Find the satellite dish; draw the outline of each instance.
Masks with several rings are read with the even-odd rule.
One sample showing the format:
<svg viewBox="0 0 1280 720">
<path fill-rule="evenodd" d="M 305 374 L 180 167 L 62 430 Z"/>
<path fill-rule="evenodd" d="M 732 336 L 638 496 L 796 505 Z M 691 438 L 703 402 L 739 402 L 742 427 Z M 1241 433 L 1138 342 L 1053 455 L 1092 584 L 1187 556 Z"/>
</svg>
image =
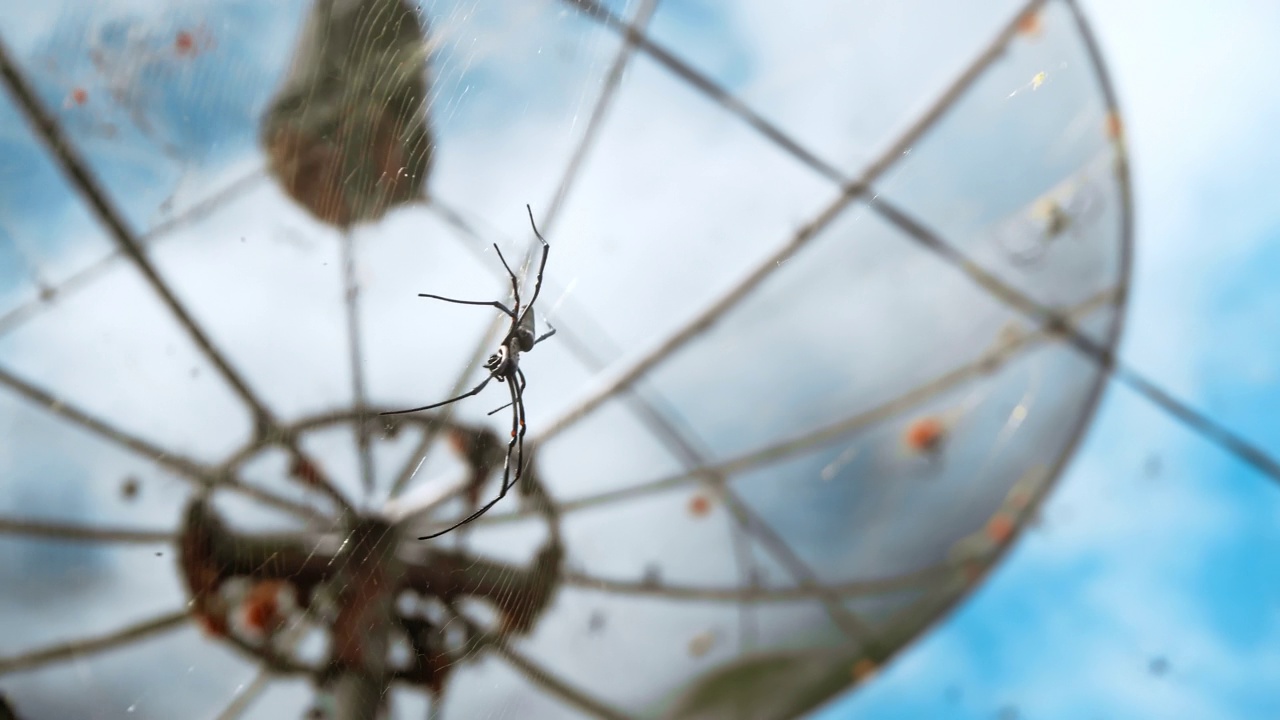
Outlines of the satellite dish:
<svg viewBox="0 0 1280 720">
<path fill-rule="evenodd" d="M 1076 350 L 1084 342 L 1109 350 L 1119 335 L 1128 280 L 1130 209 L 1121 121 L 1088 27 L 1074 2 L 828 4 L 799 13 L 772 2 L 708 9 L 681 2 L 554 0 L 523 4 L 336 0 L 121 7 L 56 1 L 0 13 L 6 98 L 0 128 L 7 171 L 0 207 L 0 412 L 6 420 L 3 538 L 0 686 L 18 717 L 663 717 L 795 718 L 871 676 L 971 590 L 1027 527 L 1091 418 L 1107 370 Z M 500 310 L 416 298 L 419 293 L 506 304 L 511 287 L 494 245 L 527 283 L 536 249 L 525 203 L 552 247 L 535 320 L 559 331 L 523 359 L 527 435 L 520 483 L 487 515 L 431 542 L 416 539 L 451 524 L 498 493 L 511 419 L 505 389 L 418 414 L 379 413 L 444 400 L 477 385 L 508 324 Z"/>
</svg>

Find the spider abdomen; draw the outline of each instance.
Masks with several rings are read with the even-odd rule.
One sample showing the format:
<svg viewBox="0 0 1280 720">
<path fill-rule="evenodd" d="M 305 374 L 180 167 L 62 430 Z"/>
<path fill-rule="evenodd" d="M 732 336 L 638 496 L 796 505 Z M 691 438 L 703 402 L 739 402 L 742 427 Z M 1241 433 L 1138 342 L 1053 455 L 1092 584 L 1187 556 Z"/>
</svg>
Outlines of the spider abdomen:
<svg viewBox="0 0 1280 720">
<path fill-rule="evenodd" d="M 520 352 L 526 352 L 532 349 L 536 341 L 534 322 L 532 314 L 528 314 L 521 321 L 519 325 L 512 334 L 511 341 L 513 348 Z"/>
</svg>

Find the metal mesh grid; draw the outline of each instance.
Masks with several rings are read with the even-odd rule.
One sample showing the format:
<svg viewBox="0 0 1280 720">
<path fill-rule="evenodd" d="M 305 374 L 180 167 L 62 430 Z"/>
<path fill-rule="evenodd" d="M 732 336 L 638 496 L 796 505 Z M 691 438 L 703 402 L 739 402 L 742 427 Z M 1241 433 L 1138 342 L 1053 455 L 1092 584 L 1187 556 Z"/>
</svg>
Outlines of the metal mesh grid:
<svg viewBox="0 0 1280 720">
<path fill-rule="evenodd" d="M 472 576 L 466 594 L 498 606 L 513 584 L 556 587 L 549 607 L 522 598 L 509 613 L 536 607 L 528 636 L 453 600 L 437 609 L 463 628 L 456 671 L 431 706 L 467 715 L 497 694 L 509 711 L 620 716 L 731 711 L 763 717 L 792 714 L 863 677 L 963 595 L 1029 520 L 1087 420 L 1110 362 L 1127 281 L 1129 213 L 1123 150 L 1113 99 L 1075 5 L 1057 2 L 1003 8 L 990 36 L 851 174 L 774 120 L 646 32 L 664 13 L 650 1 L 625 14 L 590 2 L 571 2 L 575 13 L 558 30 L 596 51 L 565 83 L 600 87 L 584 122 L 531 155 L 562 157 L 556 183 L 540 222 L 569 268 L 547 280 L 562 341 L 541 363 L 529 403 L 556 411 L 536 413 L 537 479 L 520 507 L 489 515 L 453 550 L 393 543 L 408 576 L 465 559 L 501 579 L 489 592 Z M 6 51 L 5 76 L 16 101 L 101 227 L 111 248 L 52 281 L 32 262 L 36 300 L 11 306 L 0 323 L 11 334 L 36 323 L 93 327 L 57 312 L 131 270 L 107 295 L 159 298 L 164 311 L 141 326 L 190 341 L 194 377 L 217 376 L 242 407 L 216 406 L 188 416 L 235 417 L 220 434 L 206 424 L 170 436 L 174 410 L 160 406 L 112 408 L 108 394 L 44 386 L 27 373 L 3 370 L 0 382 L 34 408 L 196 491 L 162 490 L 152 506 L 81 520 L 16 513 L 0 519 L 5 534 L 75 542 L 182 547 L 198 525 L 189 517 L 174 530 L 131 527 L 138 519 L 174 521 L 174 508 L 211 490 L 219 513 L 255 530 L 229 530 L 233 551 L 263 543 L 333 555 L 352 538 L 430 529 L 466 483 L 421 483 L 450 462 L 429 456 L 445 432 L 470 473 L 485 463 L 466 459 L 466 438 L 483 432 L 466 409 L 400 425 L 368 421 L 385 399 L 447 390 L 441 381 L 406 385 L 407 369 L 428 351 L 440 368 L 463 368 L 453 388 L 466 387 L 495 334 L 481 331 L 470 355 L 451 340 L 476 321 L 444 322 L 438 309 L 380 313 L 409 295 L 403 282 L 361 282 L 361 268 L 389 275 L 419 258 L 455 272 L 466 289 L 501 284 L 484 249 L 495 236 L 484 181 L 435 182 L 419 206 L 375 225 L 328 232 L 293 212 L 284 223 L 328 275 L 329 351 L 293 347 L 278 364 L 248 359 L 226 316 L 214 321 L 209 304 L 229 288 L 201 279 L 197 263 L 233 253 L 242 204 L 267 191 L 262 170 L 228 172 L 224 189 L 139 233 L 130 230 L 151 198 L 114 198 L 99 153 L 76 150 L 88 132 L 69 129 Z M 784 212 L 810 215 L 784 238 L 744 238 L 729 258 L 720 246 L 651 238 L 650 249 L 702 273 L 691 278 L 674 274 L 628 305 L 626 275 L 654 258 L 639 252 L 616 267 L 572 237 L 608 235 L 577 197 L 613 193 L 612 205 L 632 203 L 611 151 L 640 128 L 610 124 L 639 114 L 627 90 L 665 82 L 713 109 L 721 129 L 734 122 L 793 169 L 777 192 L 805 190 Z M 1093 125 L 1062 157 L 1017 178 L 1022 190 L 991 189 L 995 207 L 958 209 L 942 165 L 970 116 L 990 109 L 983 98 L 1035 65 L 1034 48 L 1046 46 L 1084 68 L 1061 95 Z M 198 606 L 124 624 L 102 621 L 69 641 L 27 643 L 0 661 L 3 673 L 34 670 L 161 636 L 201 615 Z M 303 658 L 307 638 L 288 638 L 285 655 L 270 656 L 226 631 L 221 638 L 262 665 L 218 716 L 273 712 L 289 691 L 255 701 L 279 676 L 325 674 Z M 316 406 L 281 371 L 323 364 L 346 409 Z M 863 265 L 888 281 L 860 292 L 823 270 Z M 694 673 L 729 678 L 728 701 L 703 687 L 677 697 Z M 447 59 L 440 62 L 431 111 L 445 116 L 452 97 Z M 862 340 L 861 332 L 894 349 L 881 359 L 838 356 Z M 423 237 L 456 237 L 465 255 L 422 256 Z M 752 694 L 750 683 L 765 666 L 792 693 Z M 135 117 L 135 128 L 171 158 L 183 148 Z M 402 339 L 409 312 L 440 324 L 415 342 Z M 937 289 L 910 303 L 893 293 L 894 279 Z M 870 305 L 909 332 L 896 331 L 847 310 Z M 999 239 L 1042 237 L 1032 260 Z M 274 284 L 271 273 L 258 270 L 230 292 Z M 127 574 L 115 591 L 122 603 L 142 588 Z M 951 302 L 973 321 L 927 314 Z M 468 671 L 502 689 L 466 690 Z M 546 692 L 556 703 L 525 705 L 528 692 Z M 161 239 L 186 235 L 192 256 Z M 387 343 L 417 344 L 384 361 Z M 458 13 L 436 11 L 438 35 Z M 268 402 L 266 388 L 290 390 L 283 402 Z M 832 511 L 835 524 L 814 521 L 816 507 Z M 442 121 L 439 144 L 448 153 L 450 127 Z M 487 62 L 469 49 L 463 69 Z M 590 651 L 579 643 L 582 634 L 602 640 Z M 1093 192 L 1087 214 L 1071 204 Z M 410 689 L 430 681 L 397 676 Z M 613 242 L 643 250 L 641 238 Z M 370 531 L 357 518 L 385 523 Z"/>
</svg>

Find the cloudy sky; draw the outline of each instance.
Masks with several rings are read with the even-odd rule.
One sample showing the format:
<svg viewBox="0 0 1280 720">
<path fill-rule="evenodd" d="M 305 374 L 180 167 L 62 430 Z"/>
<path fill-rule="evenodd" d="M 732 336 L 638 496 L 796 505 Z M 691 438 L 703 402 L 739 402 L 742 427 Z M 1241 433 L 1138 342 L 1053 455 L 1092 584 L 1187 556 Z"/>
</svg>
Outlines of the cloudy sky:
<svg viewBox="0 0 1280 720">
<path fill-rule="evenodd" d="M 981 590 L 863 691 L 833 703 L 814 718 L 1206 719 L 1271 718 L 1280 714 L 1280 562 L 1270 550 L 1279 539 L 1280 495 L 1273 483 L 1170 421 L 1131 392 L 1113 385 L 1083 446 L 1048 505 L 1045 530 L 1029 534 Z M 1121 357 L 1273 454 L 1280 453 L 1280 348 L 1273 339 L 1280 324 L 1280 210 L 1280 147 L 1274 129 L 1280 121 L 1280 94 L 1257 80 L 1257 72 L 1280 65 L 1280 50 L 1272 39 L 1280 11 L 1274 3 L 1085 2 L 1112 70 L 1129 130 L 1137 212 L 1135 281 Z"/>
<path fill-rule="evenodd" d="M 924 637 L 855 696 L 835 703 L 817 717 L 1262 718 L 1280 711 L 1265 687 L 1277 680 L 1275 567 L 1263 554 L 1279 507 L 1268 484 L 1121 388 L 1113 388 L 1038 529 L 951 619 Z M 1087 2 L 1119 89 L 1136 186 L 1138 248 L 1123 356 L 1137 368 L 1264 446 L 1280 450 L 1280 434 L 1264 412 L 1276 406 L 1280 361 L 1261 329 L 1280 325 L 1275 213 L 1277 144 L 1267 142 L 1280 106 L 1266 91 L 1279 12 L 1260 0 L 1221 10 Z M 633 64 L 608 126 L 562 216 L 546 301 L 569 324 L 587 308 L 609 331 L 588 337 L 606 362 L 635 353 L 729 283 L 829 199 L 827 183 L 643 58 Z M 152 3 L 112 0 L 88 20 L 56 3 L 0 10 L 3 37 L 42 75 L 43 91 L 90 153 L 135 227 L 150 227 L 259 165 L 255 123 L 288 53 L 302 2 L 173 4 L 150 33 L 137 19 Z M 700 395 L 677 409 L 683 421 L 706 432 L 709 454 L 722 458 L 776 437 L 780 428 L 816 423 L 953 364 L 937 347 L 981 349 L 1011 315 L 949 272 L 936 271 L 856 212 L 837 230 L 866 242 L 801 256 L 705 343 L 654 375 L 672 399 Z M 653 34 L 849 174 L 860 169 L 912 111 L 948 80 L 1019 3 L 997 0 L 971 9 L 834 3 L 804 15 L 770 2 L 736 4 L 667 0 L 653 22 Z M 615 49 L 616 37 L 549 7 L 499 13 L 491 3 L 428 3 L 439 43 L 432 117 L 442 141 L 433 187 L 510 250 L 523 232 L 522 203 L 549 198 Z M 158 243 L 153 259 L 212 334 L 285 418 L 321 411 L 349 398 L 337 234 L 319 227 L 267 184 Z M 68 294 L 3 338 L 4 363 L 137 434 L 213 461 L 245 440 L 249 418 L 130 269 L 118 262 L 86 290 Z M 978 101 L 1008 112 L 1001 125 L 966 112 L 922 142 L 883 187 L 965 239 L 1102 153 L 1101 108 L 1082 65 L 1053 67 L 1032 94 L 1034 54 L 994 68 Z M 404 302 L 405 287 L 461 295 L 503 288 L 485 248 L 420 242 L 451 231 L 439 216 L 413 208 L 359 231 L 370 396 L 388 402 L 441 396 L 481 331 L 472 314 Z M 22 481 L 0 503 L 11 514 L 169 528 L 187 490 L 157 470 L 6 398 L 4 463 Z M 9 105 L 3 106 L 0 139 L 17 160 L 7 166 L 1 299 L 7 311 L 103 256 L 110 242 L 66 190 Z M 66 604 L 43 603 L 44 622 L 9 622 L 5 637 L 27 648 L 59 638 L 69 614 L 89 633 L 172 607 L 184 592 L 149 553 L 22 546 L 4 572 L 30 579 L 46 568 L 73 567 L 99 601 L 84 609 L 85 588 L 49 572 L 48 585 Z M 659 555 L 668 579 L 734 581 L 724 516 L 699 524 L 684 517 L 685 495 L 669 495 L 622 522 L 607 514 L 566 529 L 586 569 L 633 578 Z M 176 660 L 157 668 L 154 658 L 76 668 L 100 706 L 163 715 L 182 697 L 227 698 L 254 670 L 188 633 L 161 649 Z M 671 472 L 677 465 L 622 412 L 602 412 L 543 458 L 563 497 Z M 981 496 L 995 503 L 1028 455 L 1063 444 L 1086 372 L 1069 379 L 1049 365 L 1054 382 L 990 476 Z M 1116 269 L 1111 234 L 1063 248 L 1083 260 L 1026 288 L 1056 302 L 1073 303 L 1109 285 Z M 530 364 L 533 426 L 565 410 L 593 372 L 552 342 Z M 1031 381 L 1013 371 L 966 427 L 944 472 L 972 472 Z M 724 619 L 693 614 L 611 627 L 612 634 L 668 653 L 667 673 L 686 676 L 687 638 Z M 584 678 L 617 652 L 552 637 L 543 648 Z M 594 599 L 569 590 L 543 635 L 577 633 Z M 521 698 L 515 673 L 491 667 L 468 677 L 477 696 Z M 747 356 L 760 380 L 751 396 L 707 360 Z M 789 532 L 815 524 L 774 492 L 755 499 Z M 127 70 L 82 99 L 73 90 L 97 75 L 85 48 Z M 867 451 L 845 473 L 883 473 L 903 457 Z M 172 63 L 171 27 L 193 31 L 196 56 Z M 136 504 L 121 504 L 116 487 L 134 473 L 150 488 Z M 254 707 L 266 715 L 307 695 L 297 684 Z M 337 468 L 354 467 L 349 436 L 321 451 Z M 522 542 L 497 532 L 475 546 L 504 557 Z M 162 673 L 171 693 L 116 686 L 117 675 L 153 687 Z M 855 546 L 845 508 L 825 519 Z M 47 689 L 73 678 L 70 669 L 36 678 Z M 399 447 L 379 457 L 380 478 L 391 475 Z M 639 532 L 659 514 L 669 522 L 663 534 Z M 428 312 L 432 332 L 411 331 Z M 858 266 L 857 277 L 820 271 Z M 601 479 L 597 464 L 625 467 Z M 866 440 L 892 443 L 896 428 Z M 438 457 L 423 476 L 447 472 Z M 891 513 L 884 526 L 912 529 Z"/>
</svg>

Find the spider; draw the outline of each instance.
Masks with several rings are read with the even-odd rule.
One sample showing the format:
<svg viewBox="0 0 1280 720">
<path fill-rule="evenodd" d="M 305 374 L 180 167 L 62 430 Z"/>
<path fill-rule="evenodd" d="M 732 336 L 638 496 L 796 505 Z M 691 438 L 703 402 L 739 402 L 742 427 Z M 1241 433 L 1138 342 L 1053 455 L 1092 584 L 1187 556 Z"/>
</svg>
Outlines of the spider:
<svg viewBox="0 0 1280 720">
<path fill-rule="evenodd" d="M 542 245 L 542 254 L 532 298 L 522 306 L 518 280 L 495 243 L 494 248 L 510 279 L 513 296 L 513 306 L 509 307 L 498 301 L 482 301 L 462 300 L 424 293 L 418 296 L 464 305 L 492 306 L 510 317 L 510 326 L 496 352 L 489 357 L 485 364 L 488 375 L 472 390 L 447 400 L 410 409 L 381 413 L 385 415 L 403 414 L 438 408 L 478 394 L 494 379 L 508 385 L 511 401 L 487 414 L 493 414 L 508 407 L 512 407 L 512 430 L 505 457 L 502 488 L 498 496 L 450 528 L 418 538 L 424 540 L 439 537 L 477 519 L 498 503 L 521 478 L 524 463 L 523 442 L 525 434 L 525 409 L 523 399 L 526 380 L 519 366 L 520 354 L 528 352 L 538 344 L 554 335 L 557 330 L 548 323 L 549 331 L 539 336 L 535 335 L 533 308 L 540 292 L 549 250 L 549 245 L 539 232 L 533 217 L 531 207 L 526 205 L 533 232 Z M 511 470 L 513 453 L 517 456 L 514 475 Z"/>
</svg>

